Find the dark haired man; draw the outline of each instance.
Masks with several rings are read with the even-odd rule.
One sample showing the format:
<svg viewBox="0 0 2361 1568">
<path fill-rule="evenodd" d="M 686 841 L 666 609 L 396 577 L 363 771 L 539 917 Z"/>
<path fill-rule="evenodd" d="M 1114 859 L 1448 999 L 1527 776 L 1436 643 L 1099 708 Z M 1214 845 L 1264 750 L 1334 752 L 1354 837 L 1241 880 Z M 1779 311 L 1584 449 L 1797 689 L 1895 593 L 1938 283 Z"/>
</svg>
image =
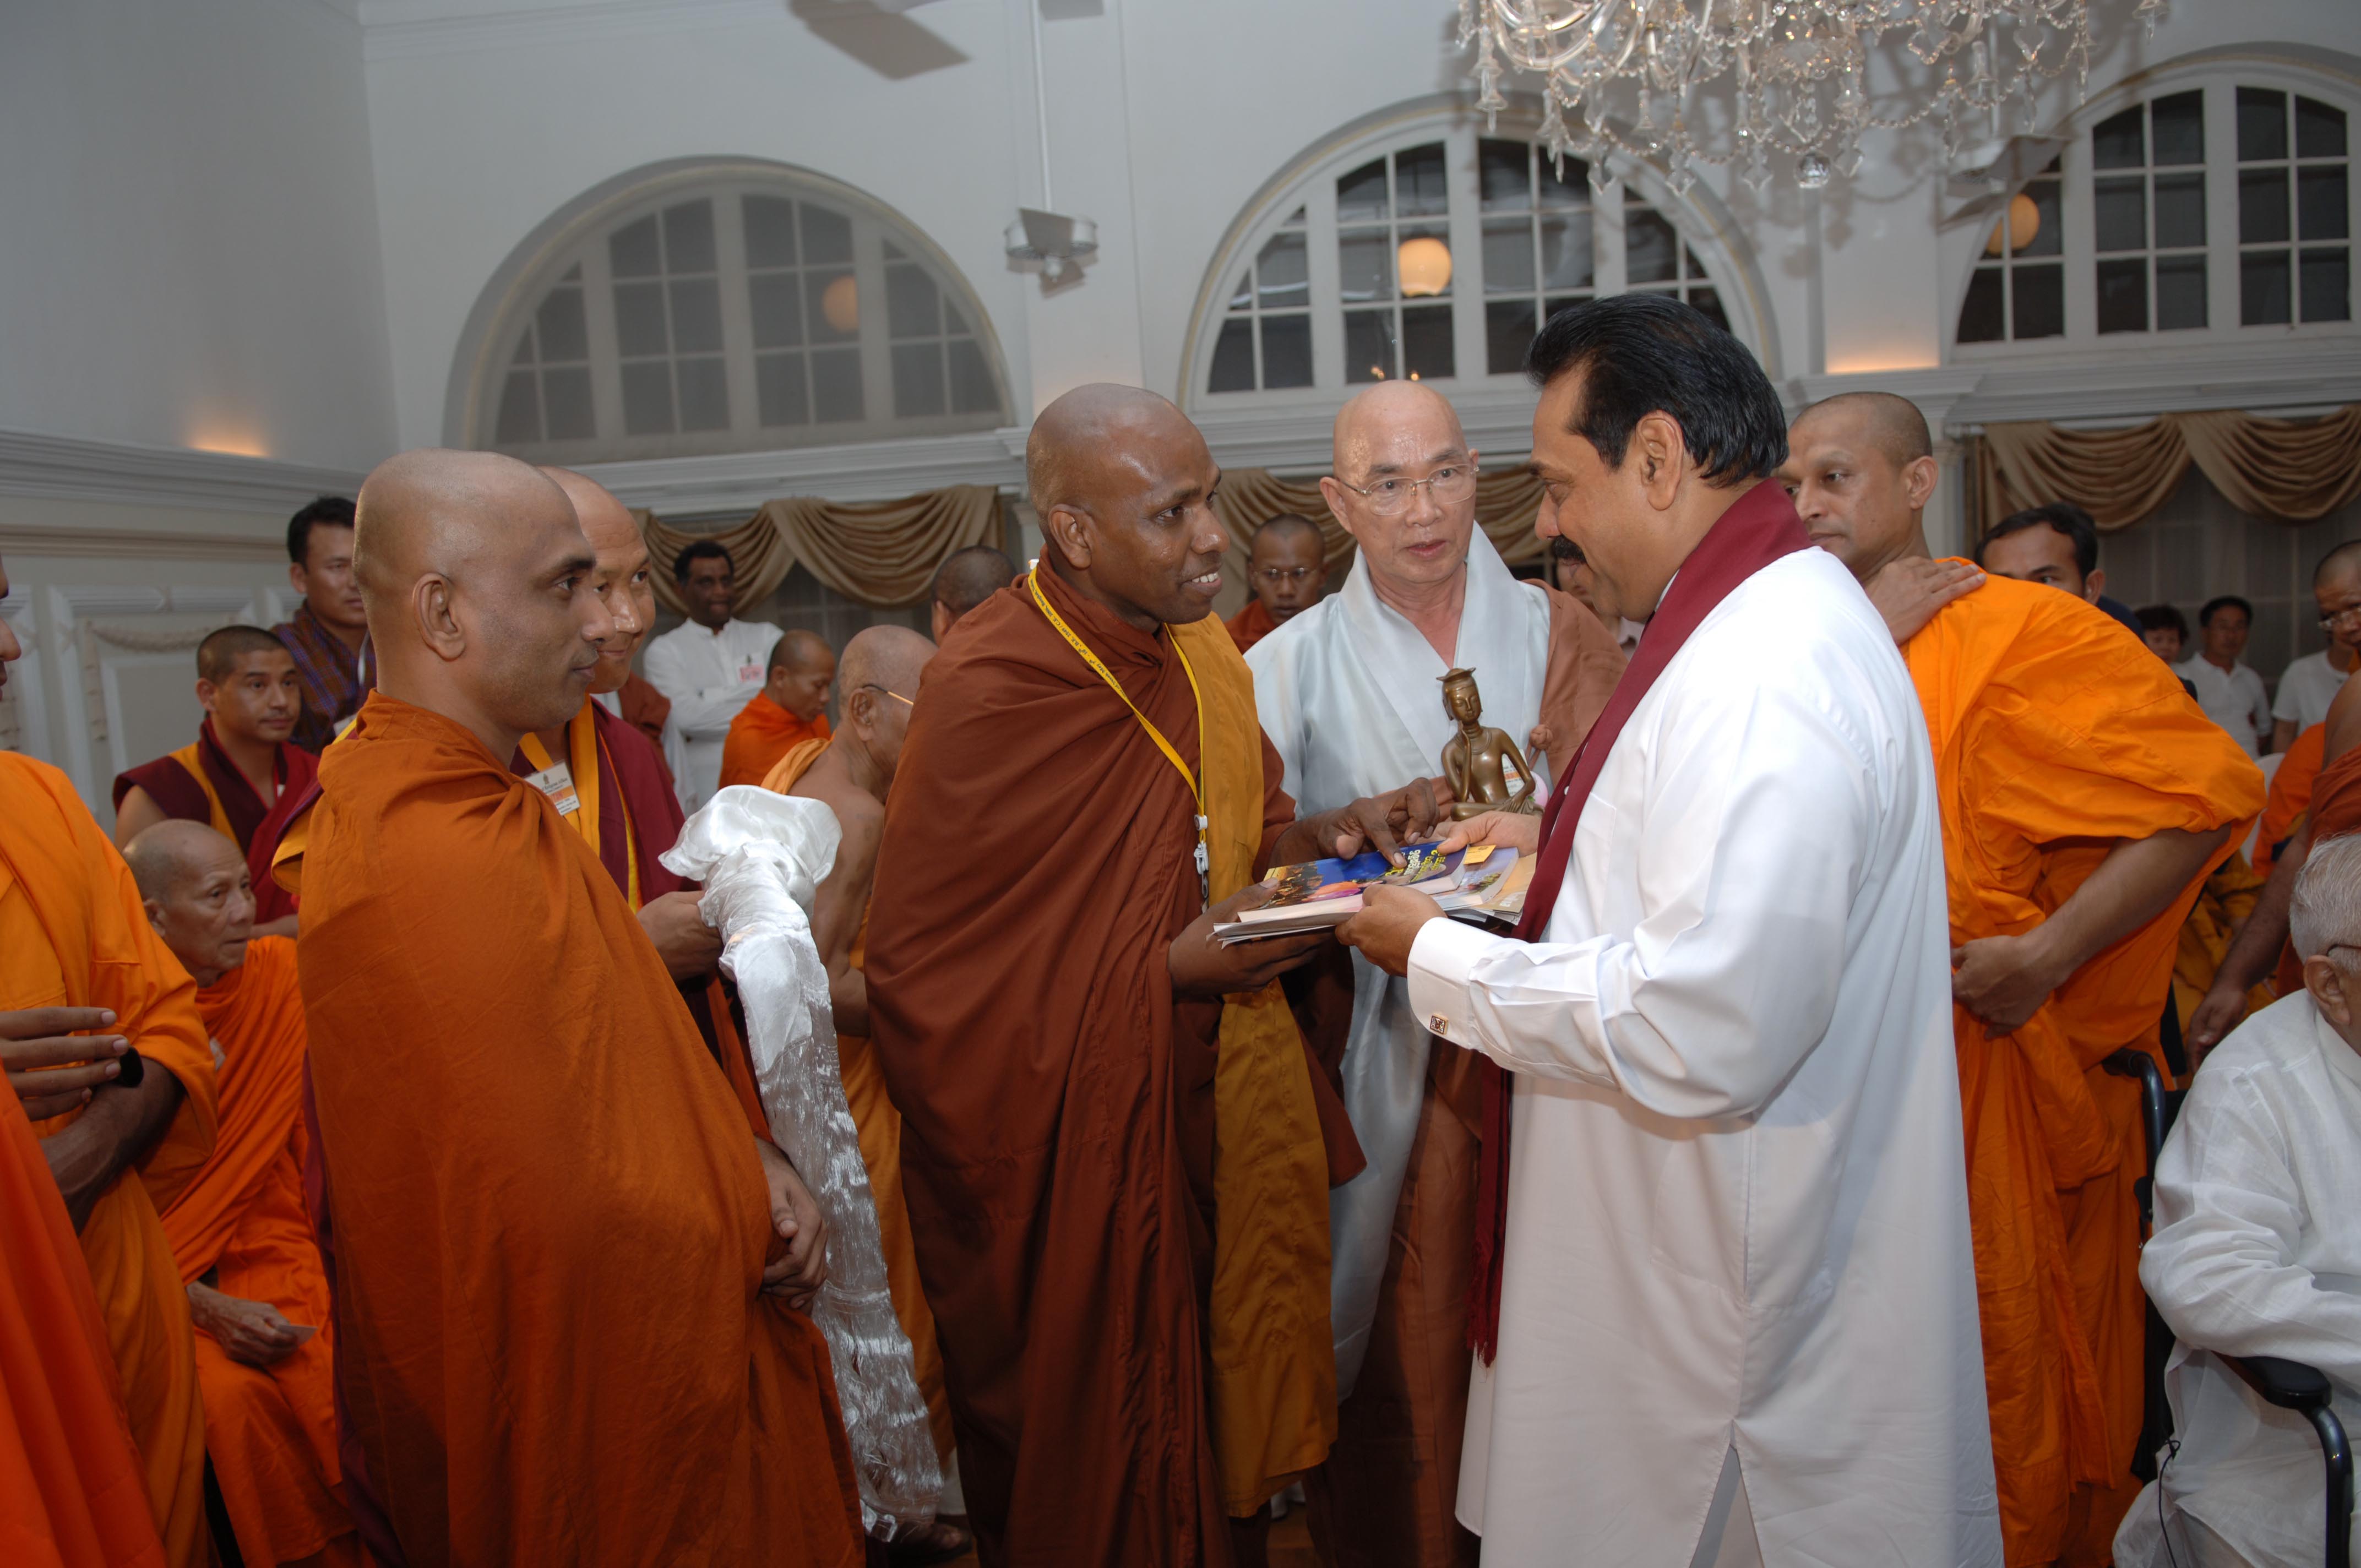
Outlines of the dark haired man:
<svg viewBox="0 0 2361 1568">
<path fill-rule="evenodd" d="M 2186 620 L 2174 606 L 2160 603 L 2137 609 L 2134 613 L 2139 624 L 2144 643 L 2169 666 L 2181 662 L 2187 643 L 2188 627 Z"/>
<path fill-rule="evenodd" d="M 1848 566 L 1885 614 L 1921 703 L 1937 769 L 1954 962 L 1952 1023 L 1965 1118 L 1968 1187 L 2003 1544 L 2012 1564 L 2100 1562 L 2131 1497 L 2130 1468 L 2142 1419 L 2142 1321 L 2133 1182 L 2143 1174 L 2137 1087 L 2098 1065 L 2125 1047 L 2160 1056 L 2158 1036 L 2184 921 L 2208 872 L 2230 857 L 2234 826 L 2260 805 L 2259 773 L 2180 691 L 2172 674 L 2078 595 L 1931 559 L 1920 517 L 1938 477 L 1927 426 L 1915 404 L 1888 392 L 1854 392 L 1813 404 L 1795 420 L 1782 475 L 1814 540 Z M 2252 894 L 2241 865 L 2219 888 L 2224 900 Z M 2013 541 L 2063 542 L 2046 525 L 2015 532 Z"/>
<path fill-rule="evenodd" d="M 2014 513 L 1987 532 L 1975 547 L 1975 563 L 1992 575 L 2055 587 L 2080 597 L 2137 635 L 2144 635 L 2144 626 L 2128 608 L 2103 593 L 2105 576 L 2098 565 L 2098 531 L 2089 512 L 2069 502 L 2056 502 Z"/>
<path fill-rule="evenodd" d="M 374 685 L 373 664 L 367 655 L 367 621 L 353 565 L 355 503 L 347 498 L 323 495 L 298 510 L 291 520 L 287 533 L 290 584 L 303 599 L 291 619 L 270 629 L 293 657 L 302 690 L 302 709 L 292 736 L 293 743 L 316 755 L 332 740 Z"/>
<path fill-rule="evenodd" d="M 195 742 L 118 775 L 115 781 L 115 843 L 123 847 L 147 828 L 169 818 L 206 823 L 248 853 L 258 840 L 275 844 L 287 816 L 303 803 L 316 773 L 317 759 L 291 741 L 305 706 L 296 663 L 279 639 L 258 628 L 232 625 L 211 633 L 198 647 L 196 695 L 204 714 Z M 294 900 L 268 878 L 267 858 L 254 872 L 258 934 L 292 937 L 296 932 Z"/>
<path fill-rule="evenodd" d="M 642 665 L 647 679 L 672 704 L 664 730 L 664 751 L 683 810 L 694 813 L 719 788 L 727 736 L 738 713 L 763 689 L 770 655 L 784 633 L 774 624 L 734 620 L 737 592 L 733 560 L 725 545 L 709 539 L 692 542 L 675 559 L 673 572 L 689 617 L 683 625 L 648 642 Z"/>
<path fill-rule="evenodd" d="M 2247 642 L 2253 616 L 2251 603 L 2236 595 L 2224 595 L 2207 601 L 2198 615 L 2199 639 L 2197 652 L 2176 666 L 2177 673 L 2194 687 L 2200 706 L 2251 755 L 2260 755 L 2274 729 L 2268 696 L 2260 675 L 2240 659 Z"/>
<path fill-rule="evenodd" d="M 1662 296 L 1623 295 L 1571 307 L 1545 324 L 1526 362 L 1541 390 L 1531 465 L 1547 487 L 1536 529 L 1580 546 L 1610 612 L 1650 621 L 1631 663 L 1543 817 L 1478 817 L 1444 840 L 1510 842 L 1539 857 L 1516 938 L 1451 923 L 1421 894 L 1378 888 L 1338 935 L 1390 972 L 1408 972 L 1412 1010 L 1436 1033 L 1510 1071 L 1485 1114 L 1475 1321 L 1484 1359 L 1472 1386 L 1458 1506 L 1493 1561 L 1560 1561 L 1575 1540 L 1590 1563 L 2001 1563 L 1978 1339 L 1958 1080 L 1949 1048 L 1950 981 L 1938 798 L 1925 724 L 1891 631 L 1842 565 L 1811 544 L 1773 471 L 1787 455 L 1783 407 L 1752 356 L 1699 313 Z"/>
</svg>

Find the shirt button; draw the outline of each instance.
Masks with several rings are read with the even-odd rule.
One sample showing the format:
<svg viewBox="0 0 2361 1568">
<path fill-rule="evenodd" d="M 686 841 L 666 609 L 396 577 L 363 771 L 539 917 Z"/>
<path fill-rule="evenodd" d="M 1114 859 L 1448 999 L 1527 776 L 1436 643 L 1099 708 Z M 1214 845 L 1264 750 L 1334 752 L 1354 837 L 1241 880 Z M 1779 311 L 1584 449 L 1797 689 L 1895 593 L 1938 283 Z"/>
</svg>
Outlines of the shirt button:
<svg viewBox="0 0 2361 1568">
<path fill-rule="evenodd" d="M 1442 1014 L 1436 1014 L 1430 1016 L 1429 1027 L 1432 1032 L 1437 1035 L 1445 1035 L 1449 1026 L 1446 1019 Z"/>
</svg>

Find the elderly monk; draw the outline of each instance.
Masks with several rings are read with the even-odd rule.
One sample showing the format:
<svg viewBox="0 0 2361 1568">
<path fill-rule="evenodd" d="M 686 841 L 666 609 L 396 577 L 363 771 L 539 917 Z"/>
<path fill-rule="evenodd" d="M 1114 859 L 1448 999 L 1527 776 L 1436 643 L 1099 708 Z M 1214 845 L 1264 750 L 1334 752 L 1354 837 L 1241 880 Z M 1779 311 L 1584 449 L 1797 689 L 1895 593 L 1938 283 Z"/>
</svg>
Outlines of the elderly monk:
<svg viewBox="0 0 2361 1568">
<path fill-rule="evenodd" d="M 207 823 L 248 852 L 258 841 L 272 841 L 309 796 L 318 759 L 290 740 L 303 712 L 303 693 L 293 659 L 277 637 L 258 628 L 231 625 L 209 635 L 198 647 L 196 695 L 205 715 L 197 742 L 117 776 L 115 783 L 115 843 L 124 845 L 143 829 L 169 818 Z M 294 900 L 265 878 L 257 884 L 262 935 L 292 936 L 296 930 Z"/>
<path fill-rule="evenodd" d="M 336 1255 L 337 1378 L 349 1420 L 403 1554 L 411 1562 L 594 1563 L 773 1559 L 835 1564 L 860 1560 L 858 1503 L 821 1337 L 792 1307 L 821 1283 L 824 1234 L 812 1202 L 778 1151 L 758 1139 L 707 1053 L 659 956 L 587 839 L 508 764 L 524 736 L 564 724 L 580 710 L 613 619 L 591 587 L 597 560 L 562 489 L 522 464 L 492 455 L 413 451 L 381 464 L 363 488 L 357 549 L 381 682 L 351 730 L 324 758 L 304 876 L 306 927 L 299 953 Z"/>
<path fill-rule="evenodd" d="M 197 1007 L 222 1058 L 218 1136 L 212 1157 L 162 1215 L 198 1330 L 197 1367 L 205 1413 L 206 1444 L 241 1559 L 252 1566 L 306 1562 L 359 1563 L 360 1550 L 339 1483 L 330 1343 L 325 1336 L 330 1292 L 303 1191 L 302 1108 L 305 1036 L 293 942 L 255 934 L 247 864 L 232 841 L 203 824 L 172 820 L 146 829 L 124 850 L 151 924 L 198 984 Z"/>
<path fill-rule="evenodd" d="M 948 556 L 938 569 L 931 592 L 931 625 L 933 640 L 939 645 L 952 625 L 991 596 L 1009 585 L 1016 576 L 1015 565 L 1003 552 L 988 546 L 978 545 L 963 548 Z"/>
<path fill-rule="evenodd" d="M 104 1031 L 72 1042 L 33 1041 L 46 1060 L 26 1061 L 12 1049 L 11 1076 L 20 1067 L 95 1063 L 73 1093 L 36 1092 L 29 1106 L 48 1164 L 79 1236 L 141 1460 L 148 1503 L 170 1563 L 202 1563 L 211 1557 L 203 1514 L 204 1430 L 187 1299 L 159 1214 L 197 1173 L 215 1136 L 215 1069 L 189 977 L 149 926 L 129 872 L 62 773 L 17 753 L 0 753 L 0 1013 L 70 1009 L 75 1021 L 42 1032 Z M 139 1071 L 124 1071 L 136 1050 Z"/>
<path fill-rule="evenodd" d="M 20 1006 L 13 996 L 0 998 L 0 1062 L 8 1082 L 0 1098 L 0 1558 L 41 1568 L 158 1568 L 165 1562 L 138 1451 L 134 1443 L 108 1332 L 74 1228 L 30 1121 L 73 1110 L 118 1076 L 120 1036 L 90 1037 L 116 1021 L 104 1007 Z M 0 854 L 0 921 L 26 914 L 9 859 Z M 0 693 L 21 648 L 5 621 L 0 620 Z M 14 770 L 17 758 L 0 760 L 0 770 Z"/>
<path fill-rule="evenodd" d="M 781 758 L 808 739 L 827 739 L 832 731 L 826 712 L 829 690 L 836 678 L 837 660 L 829 644 L 815 633 L 798 629 L 787 631 L 774 643 L 768 657 L 763 687 L 732 719 L 726 737 L 719 779 L 721 787 L 759 784 Z"/>
<path fill-rule="evenodd" d="M 2260 771 L 2189 698 L 2169 669 L 2078 593 L 1931 559 L 1920 517 L 1938 477 L 1927 427 L 1915 404 L 1887 393 L 1850 393 L 1810 406 L 1795 422 L 1781 474 L 1812 537 L 1862 581 L 1897 638 L 1924 708 L 1940 785 L 1954 969 L 1953 989 L 1981 1321 L 2004 1541 L 2009 1564 L 2105 1563 L 2115 1529 L 2139 1485 L 2130 1473 L 2143 1418 L 2144 1306 L 2137 1281 L 2138 1221 L 2132 1186 L 2146 1172 L 2137 1083 L 2105 1074 L 2100 1062 L 2125 1047 L 2159 1056 L 2158 1033 L 2181 927 L 2206 875 L 2224 860 L 2264 799 Z"/>
<path fill-rule="evenodd" d="M 1343 590 L 1302 612 L 1249 654 L 1262 724 L 1285 768 L 1284 787 L 1308 810 L 1336 806 L 1435 765 L 1457 727 L 1436 682 L 1450 668 L 1474 668 L 1482 688 L 1486 720 L 1521 740 L 1539 729 L 1555 731 L 1550 751 L 1570 756 L 1620 677 L 1625 659 L 1601 621 L 1566 596 L 1514 578 L 1476 521 L 1475 455 L 1449 402 L 1428 386 L 1383 382 L 1349 399 L 1335 420 L 1332 475 L 1321 484 L 1334 513 L 1359 547 Z M 1409 1002 L 1407 982 L 1353 955 L 1349 1038 L 1340 1061 L 1344 1098 L 1369 1167 L 1332 1194 L 1333 1320 L 1341 1403 L 1336 1453 L 1310 1483 L 1313 1529 L 1339 1564 L 1473 1562 L 1476 1541 L 1453 1519 L 1468 1388 L 1467 1270 L 1473 1255 L 1481 1083 L 1469 1052 L 1440 1051 Z"/>
<path fill-rule="evenodd" d="M 1249 554 L 1249 604 L 1225 623 L 1241 653 L 1246 652 L 1279 626 L 1321 598 L 1326 581 L 1325 543 L 1318 525 L 1299 514 L 1282 513 L 1266 520 L 1255 532 Z"/>
<path fill-rule="evenodd" d="M 873 1197 L 894 1310 L 909 1343 L 947 1483 L 940 1513 L 956 1518 L 966 1507 L 957 1483 L 954 1433 L 935 1324 L 924 1294 L 902 1190 L 900 1117 L 888 1095 L 871 1039 L 864 966 L 869 906 L 887 795 L 896 770 L 922 672 L 936 652 L 933 642 L 907 628 L 883 624 L 862 630 L 848 642 L 840 667 L 844 721 L 829 740 L 808 739 L 786 753 L 762 782 L 768 790 L 823 802 L 836 817 L 842 833 L 832 869 L 818 889 L 812 935 L 829 971 L 842 1080 Z M 972 1544 L 968 1533 L 946 1518 L 893 1543 L 893 1556 L 929 1561 L 964 1552 Z"/>
<path fill-rule="evenodd" d="M 1251 1558 L 1268 1499 L 1324 1456 L 1335 1429 L 1328 1310 L 1327 1186 L 1358 1154 L 1320 1108 L 1327 1080 L 1314 1069 L 1276 979 L 1327 944 L 1325 934 L 1219 947 L 1212 929 L 1262 893 L 1252 883 L 1265 866 L 1394 841 L 1432 823 L 1437 806 L 1427 783 L 1298 822 L 1256 718 L 1250 676 L 1213 609 L 1227 540 L 1209 501 L 1220 476 L 1196 427 L 1161 397 L 1101 384 L 1064 394 L 1038 415 L 1027 444 L 1028 482 L 1046 541 L 1041 566 L 973 612 L 928 670 L 890 799 L 874 875 L 866 972 L 871 1031 L 903 1129 L 903 1178 L 919 1263 L 940 1339 L 970 1516 L 988 1561 L 1101 1565 L 1226 1563 L 1234 1519 Z"/>
</svg>

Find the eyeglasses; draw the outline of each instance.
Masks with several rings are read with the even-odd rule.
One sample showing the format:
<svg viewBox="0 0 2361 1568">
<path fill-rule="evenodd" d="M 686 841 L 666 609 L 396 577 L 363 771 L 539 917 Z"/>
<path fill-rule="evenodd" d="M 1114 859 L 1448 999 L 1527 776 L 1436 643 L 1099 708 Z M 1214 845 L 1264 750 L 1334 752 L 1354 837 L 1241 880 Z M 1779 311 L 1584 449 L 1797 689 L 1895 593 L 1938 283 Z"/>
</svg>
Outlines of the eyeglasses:
<svg viewBox="0 0 2361 1568">
<path fill-rule="evenodd" d="M 1317 569 L 1299 566 L 1292 568 L 1268 568 L 1257 569 L 1251 574 L 1255 579 L 1275 587 L 1284 585 L 1299 586 L 1312 576 Z"/>
<path fill-rule="evenodd" d="M 2352 605 L 2321 615 L 2318 623 L 2323 630 L 2333 630 L 2339 624 L 2361 615 L 2361 605 Z"/>
<path fill-rule="evenodd" d="M 865 684 L 854 689 L 875 691 L 902 702 L 906 706 L 916 707 L 914 700 L 884 686 L 873 684 Z"/>
<path fill-rule="evenodd" d="M 1423 479 L 1391 477 L 1381 478 L 1364 488 L 1338 479 L 1340 486 L 1364 498 L 1372 512 L 1380 516 L 1398 515 L 1409 509 L 1417 491 L 1425 488 L 1438 505 L 1449 506 L 1472 497 L 1477 478 L 1474 464 L 1444 466 Z"/>
</svg>

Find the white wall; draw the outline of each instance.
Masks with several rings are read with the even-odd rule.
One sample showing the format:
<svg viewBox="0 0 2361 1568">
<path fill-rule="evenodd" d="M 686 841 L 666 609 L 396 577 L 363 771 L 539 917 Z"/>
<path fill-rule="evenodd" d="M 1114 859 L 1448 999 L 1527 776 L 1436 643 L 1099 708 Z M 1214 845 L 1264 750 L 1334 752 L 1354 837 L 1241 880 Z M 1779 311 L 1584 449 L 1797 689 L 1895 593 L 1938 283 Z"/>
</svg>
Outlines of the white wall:
<svg viewBox="0 0 2361 1568">
<path fill-rule="evenodd" d="M 358 23 L 326 0 L 5 0 L 0 15 L 0 428 L 93 439 L 247 452 L 317 464 L 367 466 L 387 452 L 394 430 Z"/>
</svg>

